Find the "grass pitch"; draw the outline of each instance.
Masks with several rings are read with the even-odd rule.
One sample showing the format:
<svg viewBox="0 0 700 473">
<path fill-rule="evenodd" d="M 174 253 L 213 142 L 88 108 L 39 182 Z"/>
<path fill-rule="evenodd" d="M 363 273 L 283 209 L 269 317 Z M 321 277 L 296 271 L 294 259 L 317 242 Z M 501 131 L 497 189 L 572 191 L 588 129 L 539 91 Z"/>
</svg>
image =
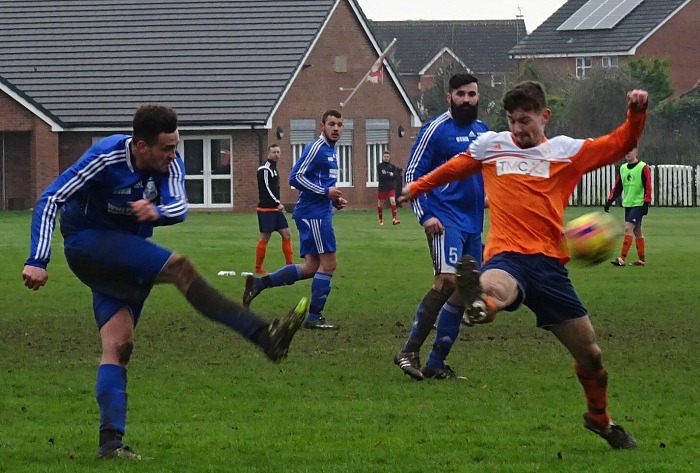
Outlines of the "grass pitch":
<svg viewBox="0 0 700 473">
<path fill-rule="evenodd" d="M 617 268 L 605 263 L 588 269 L 571 264 L 570 275 L 594 322 L 610 379 L 610 412 L 639 440 L 637 451 L 615 451 L 580 425 L 585 402 L 568 354 L 550 334 L 534 327 L 534 317 L 527 309 L 500 314 L 492 325 L 463 329 L 448 362 L 466 381 L 412 381 L 391 363 L 393 354 L 403 346 L 416 306 L 432 282 L 431 265 L 423 233 L 408 209 L 400 209 L 401 225 L 378 227 L 375 212 L 339 212 L 334 219 L 339 249 L 338 264 L 325 316 L 342 327 L 338 332 L 300 331 L 287 360 L 275 366 L 240 337 L 196 314 L 173 287 L 155 287 L 136 331 L 134 352 L 129 369 L 129 413 L 125 441 L 148 460 L 132 464 L 95 460 L 98 414 L 94 396 L 94 379 L 99 356 L 99 338 L 94 325 L 89 291 L 67 270 L 57 231 L 48 285 L 35 294 L 23 287 L 20 274 L 28 250 L 29 212 L 1 212 L 0 281 L 0 472 L 392 472 L 700 472 L 700 420 L 697 358 L 700 354 L 700 329 L 697 236 L 700 232 L 700 209 L 651 209 L 644 223 L 649 266 Z M 218 270 L 251 271 L 258 232 L 255 214 L 195 213 L 183 224 L 156 230 L 155 241 L 190 257 L 205 277 L 230 296 L 239 299 L 244 285 L 240 277 L 216 277 Z M 310 292 L 310 281 L 264 292 L 251 305 L 267 318 L 282 313 Z M 269 244 L 265 267 L 271 271 L 284 264 L 277 234 Z M 570 209 L 569 219 L 591 209 Z M 621 209 L 611 210 L 622 226 Z"/>
</svg>

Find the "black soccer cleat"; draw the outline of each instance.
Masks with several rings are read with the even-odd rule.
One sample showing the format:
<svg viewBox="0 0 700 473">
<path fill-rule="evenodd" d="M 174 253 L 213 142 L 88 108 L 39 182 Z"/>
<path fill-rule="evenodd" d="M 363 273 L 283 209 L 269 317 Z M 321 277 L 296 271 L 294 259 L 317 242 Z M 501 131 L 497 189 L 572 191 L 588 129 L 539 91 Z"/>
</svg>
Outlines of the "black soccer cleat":
<svg viewBox="0 0 700 473">
<path fill-rule="evenodd" d="M 456 280 L 457 288 L 463 299 L 465 307 L 465 311 L 462 319 L 462 323 L 468 326 L 472 326 L 476 324 L 488 323 L 493 321 L 495 314 L 490 313 L 485 302 L 482 297 L 482 288 L 480 282 L 480 273 L 475 260 L 471 255 L 463 255 L 456 267 Z"/>
<path fill-rule="evenodd" d="M 128 446 L 119 443 L 113 446 L 109 443 L 104 445 L 98 450 L 97 457 L 99 459 L 113 459 L 136 460 L 142 460 L 141 456 L 136 453 Z"/>
<path fill-rule="evenodd" d="M 616 424 L 611 420 L 607 427 L 603 429 L 597 427 L 585 413 L 583 417 L 585 428 L 595 433 L 608 442 L 613 449 L 634 449 L 638 447 L 636 440 L 620 425 Z"/>
<path fill-rule="evenodd" d="M 420 381 L 424 379 L 424 376 L 420 369 L 419 352 L 409 352 L 401 351 L 394 356 L 394 363 L 407 375 L 415 380 Z"/>
<path fill-rule="evenodd" d="M 449 365 L 445 364 L 441 367 L 436 367 L 426 366 L 422 369 L 422 373 L 425 379 L 430 379 L 443 380 L 454 379 L 458 379 L 465 380 L 468 378 L 459 376 Z"/>
<path fill-rule="evenodd" d="M 248 308 L 253 299 L 259 294 L 256 284 L 257 278 L 251 275 L 247 275 L 245 278 L 245 286 L 242 299 L 242 302 L 245 307 Z"/>
<path fill-rule="evenodd" d="M 268 336 L 267 342 L 263 345 L 263 350 L 270 360 L 276 363 L 281 361 L 287 356 L 290 344 L 295 334 L 301 327 L 306 317 L 309 305 L 309 298 L 303 297 L 298 304 L 279 320 L 274 320 L 268 327 Z"/>
<path fill-rule="evenodd" d="M 324 317 L 319 317 L 321 318 L 311 320 L 307 319 L 304 323 L 304 329 L 323 330 L 338 330 L 339 326 L 328 323 Z"/>
</svg>

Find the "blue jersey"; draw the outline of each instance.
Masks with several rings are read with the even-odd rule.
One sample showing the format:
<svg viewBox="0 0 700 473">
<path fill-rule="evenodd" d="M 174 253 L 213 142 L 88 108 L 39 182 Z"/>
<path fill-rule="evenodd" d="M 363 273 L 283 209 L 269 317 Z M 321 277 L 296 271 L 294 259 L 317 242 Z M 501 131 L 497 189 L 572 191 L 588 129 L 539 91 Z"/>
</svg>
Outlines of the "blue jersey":
<svg viewBox="0 0 700 473">
<path fill-rule="evenodd" d="M 80 159 L 60 175 L 44 192 L 35 204 L 31 229 L 31 243 L 30 256 L 25 264 L 46 268 L 50 258 L 50 245 L 58 209 L 62 208 L 60 221 L 62 234 L 68 236 L 85 229 L 121 231 L 147 238 L 152 235 L 154 226 L 175 224 L 183 221 L 186 217 L 188 208 L 184 184 L 184 165 L 179 154 L 171 164 L 167 173 L 143 172 L 134 169 L 130 149 L 131 137 L 127 135 L 113 135 L 99 141 L 86 151 Z M 154 222 L 138 222 L 132 214 L 128 203 L 146 198 L 154 203 L 161 218 Z"/>
<path fill-rule="evenodd" d="M 484 205 L 484 187 L 482 175 L 476 174 L 465 179 L 453 182 L 422 195 L 410 203 L 421 225 L 430 217 L 437 217 L 444 226 L 453 226 L 470 233 L 481 233 L 483 229 Z M 482 122 L 477 120 L 466 126 L 459 126 L 448 111 L 432 120 L 421 129 L 412 149 L 405 174 L 405 183 L 410 183 L 429 173 L 456 155 L 467 150 L 472 142 L 482 133 L 488 131 L 488 127 Z"/>
<path fill-rule="evenodd" d="M 290 176 L 289 183 L 300 191 L 292 218 L 322 218 L 332 212 L 332 203 L 328 196 L 329 188 L 335 187 L 338 174 L 338 161 L 334 144 L 330 144 L 323 133 L 317 139 L 305 147 L 301 155 L 293 167 Z"/>
</svg>

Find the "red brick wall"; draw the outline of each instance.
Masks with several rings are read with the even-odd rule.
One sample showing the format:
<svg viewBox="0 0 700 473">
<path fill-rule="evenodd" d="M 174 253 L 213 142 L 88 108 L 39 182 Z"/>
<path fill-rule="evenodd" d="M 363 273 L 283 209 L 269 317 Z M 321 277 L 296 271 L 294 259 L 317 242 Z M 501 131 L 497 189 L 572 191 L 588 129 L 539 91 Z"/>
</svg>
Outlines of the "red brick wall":
<svg viewBox="0 0 700 473">
<path fill-rule="evenodd" d="M 3 92 L 0 92 L 0 131 L 7 132 L 28 132 L 28 139 L 22 140 L 28 144 L 24 156 L 17 156 L 20 165 L 7 169 L 7 182 L 23 182 L 19 188 L 13 186 L 14 198 L 23 199 L 25 207 L 31 207 L 40 193 L 53 181 L 58 174 L 58 135 L 51 131 L 51 127 L 27 109 Z M 18 147 L 17 152 L 25 145 L 21 141 L 12 147 Z"/>
<path fill-rule="evenodd" d="M 340 109 L 339 103 L 347 99 L 351 91 L 340 91 L 339 87 L 354 88 L 377 59 L 377 54 L 347 2 L 341 2 L 314 47 L 305 64 L 309 66 L 302 69 L 275 114 L 268 139 L 279 143 L 283 153 L 279 166 L 283 203 L 294 203 L 298 194 L 287 185 L 291 163 L 291 145 L 289 141 L 290 119 L 313 119 L 319 122 L 324 111 L 332 108 L 340 110 L 346 119 L 352 119 L 354 123 L 353 140 L 353 188 L 342 188 L 343 194 L 349 201 L 349 208 L 376 209 L 376 187 L 366 187 L 367 166 L 366 162 L 365 119 L 390 119 L 389 145 L 392 151 L 392 162 L 401 168 L 405 168 L 410 150 L 418 130 L 412 128 L 410 111 L 393 83 L 390 75 L 385 71 L 383 84 L 363 84 L 345 108 Z M 347 72 L 335 72 L 335 56 L 347 56 Z M 282 140 L 276 139 L 275 130 L 279 125 L 286 132 Z M 398 138 L 399 125 L 407 131 L 403 138 Z"/>
<path fill-rule="evenodd" d="M 81 132 L 71 132 L 69 133 L 62 133 L 59 138 L 59 172 L 62 172 L 78 160 L 87 149 L 92 145 L 92 141 L 94 134 Z"/>
<path fill-rule="evenodd" d="M 675 96 L 679 95 L 694 87 L 700 77 L 700 56 L 697 52 L 697 40 L 693 40 L 697 35 L 697 27 L 700 23 L 700 0 L 694 0 L 689 3 L 642 44 L 638 48 L 634 57 L 646 56 L 662 58 L 668 56 L 670 60 L 671 72 L 671 80 Z M 536 58 L 538 67 L 545 67 L 561 75 L 576 76 L 576 60 L 574 56 L 567 58 Z M 592 56 L 592 68 L 601 68 L 601 56 Z M 620 68 L 630 56 L 619 56 L 619 63 Z M 518 60 L 521 66 L 525 60 Z"/>
<path fill-rule="evenodd" d="M 3 135 L 1 141 L 4 154 L 5 179 L 5 189 L 6 209 L 11 210 L 23 209 L 31 206 L 29 185 L 30 179 L 28 163 L 30 132 L 0 132 Z"/>
<path fill-rule="evenodd" d="M 259 165 L 260 148 L 267 150 L 267 134 L 265 130 L 260 130 L 260 139 L 255 131 L 233 131 L 232 152 L 233 190 L 233 210 L 237 212 L 254 212 L 258 201 L 257 176 L 257 169 Z"/>
<path fill-rule="evenodd" d="M 671 79 L 675 97 L 693 88 L 700 77 L 700 54 L 698 54 L 698 27 L 700 23 L 700 0 L 694 0 L 689 3 L 637 49 L 637 56 L 669 57 L 671 68 Z"/>
</svg>

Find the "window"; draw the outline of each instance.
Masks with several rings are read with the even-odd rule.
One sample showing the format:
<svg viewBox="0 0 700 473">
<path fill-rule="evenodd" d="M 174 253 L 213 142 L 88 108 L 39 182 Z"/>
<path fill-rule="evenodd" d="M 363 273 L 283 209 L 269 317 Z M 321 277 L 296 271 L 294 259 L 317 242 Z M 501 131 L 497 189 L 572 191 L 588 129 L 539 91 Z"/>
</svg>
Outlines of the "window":
<svg viewBox="0 0 700 473">
<path fill-rule="evenodd" d="M 337 182 L 337 187 L 349 187 L 353 185 L 352 172 L 352 151 L 353 121 L 350 119 L 343 119 L 344 125 L 342 135 L 335 147 L 338 161 L 339 171 Z M 316 139 L 320 133 L 317 127 L 315 120 L 307 119 L 299 119 L 290 121 L 290 140 L 292 147 L 292 167 L 301 155 L 305 146 Z"/>
<path fill-rule="evenodd" d="M 294 119 L 290 121 L 290 141 L 292 148 L 292 166 L 294 165 L 300 156 L 305 146 L 316 139 L 319 134 L 317 127 L 316 121 L 312 119 Z"/>
<path fill-rule="evenodd" d="M 229 207 L 233 204 L 232 197 L 231 138 L 226 136 L 187 136 L 182 138 L 178 149 L 184 161 L 186 174 L 185 185 L 190 206 L 194 208 L 216 208 Z"/>
<path fill-rule="evenodd" d="M 618 57 L 616 56 L 603 56 L 602 59 L 602 67 L 605 68 L 617 68 L 618 66 Z"/>
<path fill-rule="evenodd" d="M 388 149 L 390 124 L 388 119 L 367 119 L 366 124 L 367 170 L 367 187 L 374 187 L 378 186 L 377 165 L 381 162 L 384 151 Z"/>
<path fill-rule="evenodd" d="M 493 87 L 504 86 L 506 82 L 506 78 L 505 74 L 491 74 L 491 86 Z"/>
<path fill-rule="evenodd" d="M 344 125 L 340 140 L 336 144 L 336 152 L 338 160 L 338 172 L 337 187 L 353 187 L 353 170 L 352 166 L 353 158 L 353 149 L 352 145 L 353 141 L 353 119 L 344 119 L 343 121 Z"/>
<path fill-rule="evenodd" d="M 576 76 L 578 79 L 582 79 L 586 77 L 586 71 L 591 68 L 591 57 L 576 57 Z"/>
</svg>

